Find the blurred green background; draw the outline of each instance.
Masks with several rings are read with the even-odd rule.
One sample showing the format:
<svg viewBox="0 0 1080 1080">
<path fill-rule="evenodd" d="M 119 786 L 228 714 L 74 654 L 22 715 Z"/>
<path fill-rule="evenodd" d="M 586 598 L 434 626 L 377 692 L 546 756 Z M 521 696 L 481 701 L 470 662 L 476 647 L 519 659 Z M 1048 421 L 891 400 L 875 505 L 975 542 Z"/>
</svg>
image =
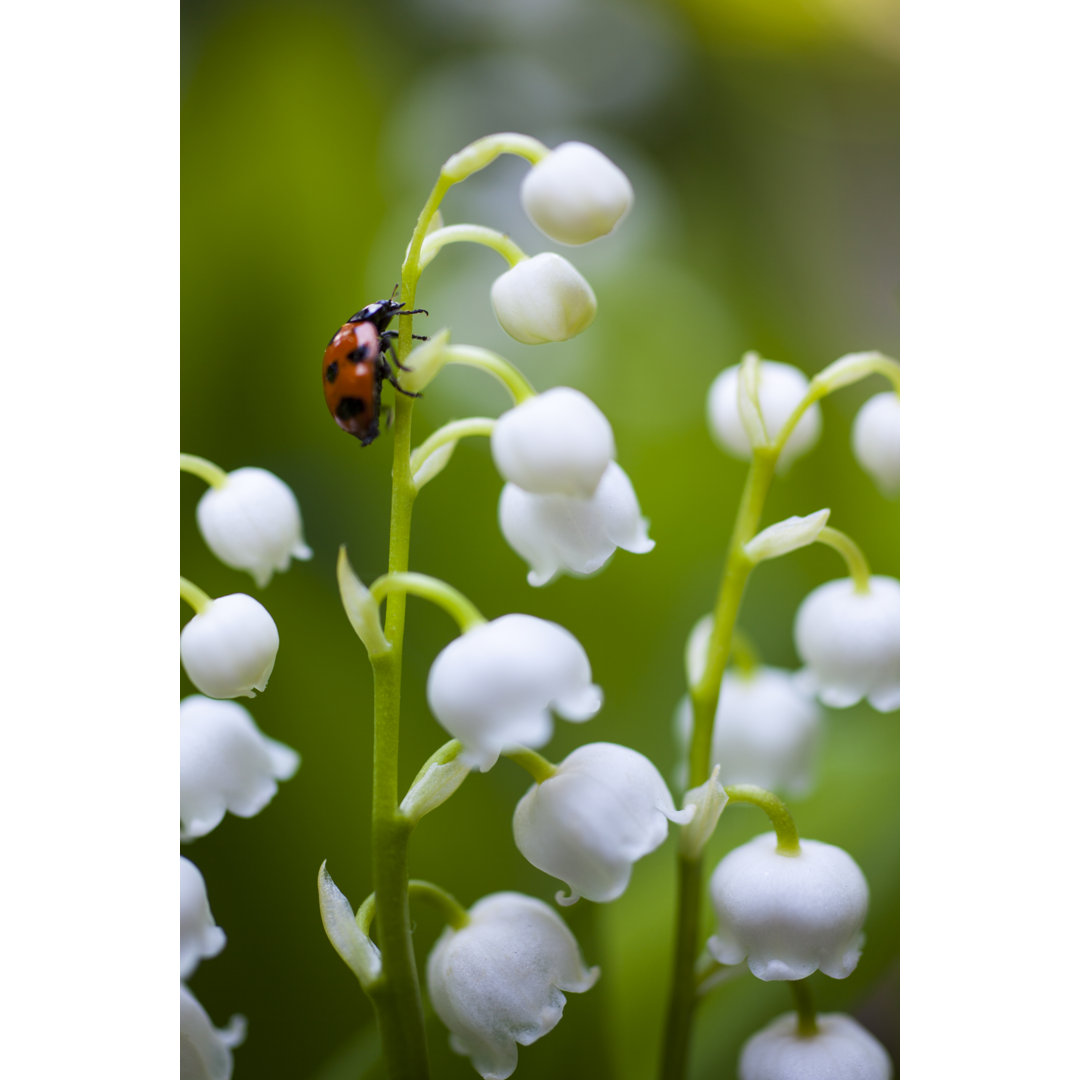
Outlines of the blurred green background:
<svg viewBox="0 0 1080 1080">
<path fill-rule="evenodd" d="M 898 89 L 896 0 L 414 0 L 385 6 L 344 0 L 182 3 L 182 448 L 230 468 L 256 464 L 280 474 L 297 492 L 314 555 L 258 594 L 278 622 L 282 646 L 268 691 L 249 706 L 262 730 L 300 750 L 304 765 L 257 819 L 228 818 L 214 833 L 184 848 L 202 870 L 229 946 L 196 973 L 190 984 L 219 1026 L 235 1011 L 249 1017 L 249 1038 L 236 1054 L 237 1078 L 358 1078 L 372 1057 L 372 1010 L 321 931 L 314 880 L 322 859 L 355 906 L 369 892 L 371 682 L 368 664 L 341 611 L 333 569 L 339 543 L 366 581 L 385 570 L 391 443 L 383 437 L 364 450 L 331 422 L 320 391 L 320 358 L 329 335 L 353 310 L 393 289 L 411 227 L 443 159 L 473 138 L 499 129 L 595 143 L 630 175 L 638 202 L 614 236 L 579 249 L 559 248 L 531 228 L 516 200 L 524 162 L 506 158 L 450 193 L 443 208 L 446 223 L 472 220 L 509 231 L 529 252 L 557 248 L 586 274 L 600 299 L 596 323 L 574 342 L 531 348 L 510 341 L 493 320 L 487 291 L 502 262 L 489 250 L 448 249 L 422 278 L 418 299 L 458 342 L 489 346 L 518 363 L 538 387 L 574 384 L 606 411 L 658 546 L 646 557 L 619 552 L 599 576 L 534 590 L 496 527 L 498 481 L 485 443 L 472 439 L 416 505 L 411 566 L 460 586 L 488 616 L 519 610 L 560 621 L 585 644 L 607 704 L 587 729 L 561 724 L 546 754 L 557 761 L 581 741 L 616 740 L 648 753 L 669 777 L 674 764 L 671 714 L 683 690 L 682 647 L 693 621 L 710 608 L 745 469 L 710 444 L 702 404 L 711 379 L 749 348 L 812 372 L 849 350 L 898 351 Z M 564 915 L 603 977 L 592 992 L 571 998 L 556 1031 L 521 1053 L 517 1075 L 634 1079 L 654 1076 L 669 967 L 674 843 L 638 863 L 628 894 L 611 906 L 579 904 Z M 898 1014 L 898 720 L 861 707 L 830 713 L 819 787 L 793 808 L 802 834 L 845 846 L 865 869 L 873 894 L 865 954 L 849 980 L 811 979 L 820 1007 L 851 1011 L 896 1053 Z M 509 818 L 528 778 L 503 761 L 417 829 L 412 873 L 442 884 L 468 905 L 490 891 L 513 888 L 551 901 L 559 884 L 529 866 L 513 846 Z M 768 519 L 832 507 L 831 523 L 858 538 L 877 573 L 899 574 L 898 504 L 883 499 L 850 456 L 850 420 L 876 382 L 830 397 L 820 446 L 774 486 Z M 813 549 L 763 567 L 752 581 L 742 621 L 768 662 L 794 668 L 791 617 L 809 588 L 842 572 L 835 552 Z M 792 1003 L 786 987 L 745 978 L 719 990 L 700 1008 L 693 1054 L 694 1077 L 731 1077 L 744 1039 Z M 410 603 L 404 702 L 403 783 L 444 736 L 425 708 L 426 669 L 453 629 L 437 608 Z M 506 397 L 480 373 L 454 369 L 438 379 L 417 410 L 417 440 L 452 417 L 503 411 Z M 216 563 L 194 529 L 200 481 L 181 478 L 183 573 L 213 595 L 254 590 L 251 580 Z M 713 838 L 710 861 L 766 827 L 755 811 L 733 807 Z M 433 1018 L 428 1037 L 436 1076 L 475 1077 Z M 427 910 L 415 913 L 421 958 L 439 931 Z"/>
</svg>

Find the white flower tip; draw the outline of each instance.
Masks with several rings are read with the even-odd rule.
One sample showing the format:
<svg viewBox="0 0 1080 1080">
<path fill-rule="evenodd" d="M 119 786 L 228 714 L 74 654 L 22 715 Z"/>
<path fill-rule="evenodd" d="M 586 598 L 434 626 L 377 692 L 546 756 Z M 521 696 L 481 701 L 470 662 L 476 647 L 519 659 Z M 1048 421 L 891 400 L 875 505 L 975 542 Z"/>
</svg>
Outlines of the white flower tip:
<svg viewBox="0 0 1080 1080">
<path fill-rule="evenodd" d="M 571 888 L 569 892 L 562 890 L 557 891 L 555 895 L 556 902 L 562 907 L 566 907 L 573 906 L 581 899 L 581 895 Z"/>
<path fill-rule="evenodd" d="M 570 245 L 582 245 L 610 233 L 629 211 L 633 202 L 633 189 L 626 175 L 598 149 L 580 142 L 567 142 L 555 148 L 526 174 L 521 187 L 521 199 L 527 214 L 535 226 L 554 240 Z"/>
</svg>

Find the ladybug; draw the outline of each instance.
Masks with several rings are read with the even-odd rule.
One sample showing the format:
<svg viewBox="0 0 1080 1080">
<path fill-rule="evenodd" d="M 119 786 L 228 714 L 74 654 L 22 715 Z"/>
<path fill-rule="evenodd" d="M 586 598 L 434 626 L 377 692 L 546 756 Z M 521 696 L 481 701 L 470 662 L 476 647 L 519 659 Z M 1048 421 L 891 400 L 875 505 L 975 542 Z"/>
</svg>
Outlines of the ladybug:
<svg viewBox="0 0 1080 1080">
<path fill-rule="evenodd" d="M 390 298 L 369 304 L 349 318 L 333 336 L 325 350 L 322 365 L 324 393 L 328 408 L 338 425 L 346 432 L 360 439 L 363 446 L 369 445 L 379 434 L 381 383 L 385 378 L 400 392 L 411 397 L 421 396 L 400 386 L 386 357 L 387 352 L 401 370 L 409 370 L 398 363 L 393 343 L 398 331 L 387 329 L 391 320 L 399 314 L 429 314 L 424 309 L 402 310 L 404 305 Z"/>
</svg>

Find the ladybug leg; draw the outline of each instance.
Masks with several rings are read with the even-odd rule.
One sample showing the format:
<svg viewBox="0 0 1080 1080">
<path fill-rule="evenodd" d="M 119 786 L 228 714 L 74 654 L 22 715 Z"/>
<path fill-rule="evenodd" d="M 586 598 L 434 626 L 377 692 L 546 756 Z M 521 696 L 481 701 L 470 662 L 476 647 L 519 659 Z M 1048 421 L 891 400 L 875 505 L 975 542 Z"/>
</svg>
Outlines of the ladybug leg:
<svg viewBox="0 0 1080 1080">
<path fill-rule="evenodd" d="M 399 392 L 409 397 L 418 398 L 423 395 L 419 392 L 412 392 L 405 389 L 398 383 L 389 364 L 380 356 L 379 376 L 386 379 Z M 403 371 L 407 371 L 411 369 L 399 366 Z"/>
</svg>

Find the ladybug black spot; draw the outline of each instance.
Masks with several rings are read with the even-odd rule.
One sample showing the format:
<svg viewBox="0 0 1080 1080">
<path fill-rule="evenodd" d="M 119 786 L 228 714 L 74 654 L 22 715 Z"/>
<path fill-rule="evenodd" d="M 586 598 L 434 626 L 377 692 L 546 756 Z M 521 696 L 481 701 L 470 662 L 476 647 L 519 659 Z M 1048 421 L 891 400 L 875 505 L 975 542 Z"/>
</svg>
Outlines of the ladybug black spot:
<svg viewBox="0 0 1080 1080">
<path fill-rule="evenodd" d="M 365 402 L 362 398 L 354 397 L 346 397 L 341 400 L 338 405 L 336 411 L 336 417 L 346 422 L 365 412 Z"/>
<path fill-rule="evenodd" d="M 325 374 L 326 381 L 332 384 L 336 379 L 338 372 L 338 363 L 335 359 L 327 368 Z"/>
<path fill-rule="evenodd" d="M 347 354 L 347 358 L 353 362 L 358 363 L 367 359 L 369 352 L 369 346 L 365 343 L 356 347 Z"/>
</svg>

